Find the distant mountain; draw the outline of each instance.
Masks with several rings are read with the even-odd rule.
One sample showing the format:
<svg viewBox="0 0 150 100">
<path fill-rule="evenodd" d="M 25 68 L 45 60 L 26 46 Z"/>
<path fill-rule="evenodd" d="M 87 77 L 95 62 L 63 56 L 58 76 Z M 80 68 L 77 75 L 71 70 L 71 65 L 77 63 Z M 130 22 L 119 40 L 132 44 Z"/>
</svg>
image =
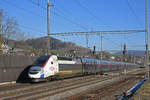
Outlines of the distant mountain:
<svg viewBox="0 0 150 100">
<path fill-rule="evenodd" d="M 143 50 L 127 50 L 127 55 L 131 55 L 140 56 L 144 56 L 145 55 L 145 51 Z M 114 54 L 120 55 L 121 53 L 122 52 L 117 52 Z M 150 55 L 150 50 L 149 53 Z"/>
</svg>

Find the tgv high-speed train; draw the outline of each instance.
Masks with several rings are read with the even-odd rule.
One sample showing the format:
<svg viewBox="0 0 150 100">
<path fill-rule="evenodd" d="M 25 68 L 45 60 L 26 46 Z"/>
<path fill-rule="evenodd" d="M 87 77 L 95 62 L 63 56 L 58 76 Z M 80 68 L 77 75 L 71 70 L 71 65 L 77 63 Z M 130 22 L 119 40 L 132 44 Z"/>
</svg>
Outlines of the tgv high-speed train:
<svg viewBox="0 0 150 100">
<path fill-rule="evenodd" d="M 80 57 L 76 58 L 72 57 L 61 57 L 54 55 L 44 55 L 40 57 L 33 63 L 33 64 L 30 68 L 28 74 L 29 78 L 33 80 L 34 81 L 39 81 L 41 79 L 48 79 L 59 78 L 63 78 L 75 76 L 82 75 L 93 74 L 104 73 L 102 72 L 113 71 L 120 70 L 124 68 L 135 68 L 137 65 L 133 63 L 118 62 L 114 61 L 100 60 L 96 59 L 84 58 Z"/>
</svg>

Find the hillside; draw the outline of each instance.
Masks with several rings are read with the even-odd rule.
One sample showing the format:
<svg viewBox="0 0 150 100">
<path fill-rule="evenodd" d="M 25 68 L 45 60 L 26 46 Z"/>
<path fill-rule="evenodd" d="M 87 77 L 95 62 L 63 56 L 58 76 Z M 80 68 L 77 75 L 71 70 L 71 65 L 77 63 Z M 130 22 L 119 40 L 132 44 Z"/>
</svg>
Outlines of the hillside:
<svg viewBox="0 0 150 100">
<path fill-rule="evenodd" d="M 143 50 L 127 50 L 127 55 L 142 56 L 146 55 L 145 54 L 145 51 Z M 114 54 L 120 55 L 121 53 L 122 52 L 117 52 Z M 149 53 L 150 55 L 150 50 Z"/>
<path fill-rule="evenodd" d="M 45 37 L 39 37 L 41 38 L 29 39 L 28 39 L 24 41 L 16 41 L 14 44 L 14 45 L 16 48 L 31 49 L 46 49 L 47 47 L 47 38 Z M 67 42 L 63 42 L 60 40 L 54 38 L 50 38 L 50 45 L 51 49 L 50 47 L 51 50 L 62 49 L 63 48 L 77 46 L 73 43 Z"/>
<path fill-rule="evenodd" d="M 16 49 L 15 48 L 24 50 L 28 52 L 28 51 L 33 53 L 33 52 L 37 55 L 39 55 L 45 53 L 47 49 L 47 37 L 42 37 L 38 38 L 30 39 L 18 41 L 13 40 L 9 40 L 9 47 Z M 51 53 L 55 54 L 64 55 L 71 56 L 69 55 L 74 55 L 74 53 L 79 56 L 79 55 L 82 56 L 88 53 L 89 51 L 90 50 L 81 46 L 76 45 L 75 43 L 69 42 L 64 42 L 55 38 L 50 38 L 50 45 Z"/>
</svg>

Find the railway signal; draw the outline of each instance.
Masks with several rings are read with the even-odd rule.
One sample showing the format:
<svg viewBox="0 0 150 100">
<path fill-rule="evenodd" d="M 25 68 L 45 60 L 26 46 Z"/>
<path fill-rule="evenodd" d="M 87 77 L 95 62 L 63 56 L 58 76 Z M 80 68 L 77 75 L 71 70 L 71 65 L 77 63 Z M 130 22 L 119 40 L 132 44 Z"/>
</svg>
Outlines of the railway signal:
<svg viewBox="0 0 150 100">
<path fill-rule="evenodd" d="M 93 46 L 93 55 L 95 55 L 96 51 L 96 46 Z"/>
<path fill-rule="evenodd" d="M 126 44 L 124 44 L 124 47 L 123 54 L 125 58 L 127 54 L 126 48 Z"/>
</svg>

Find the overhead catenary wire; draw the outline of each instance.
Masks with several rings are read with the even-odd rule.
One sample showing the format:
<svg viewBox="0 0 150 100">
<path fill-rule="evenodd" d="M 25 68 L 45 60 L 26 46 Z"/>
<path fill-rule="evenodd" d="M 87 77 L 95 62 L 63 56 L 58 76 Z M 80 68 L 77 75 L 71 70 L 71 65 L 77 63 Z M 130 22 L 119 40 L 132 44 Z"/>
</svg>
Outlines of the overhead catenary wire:
<svg viewBox="0 0 150 100">
<path fill-rule="evenodd" d="M 60 10 L 57 8 L 55 9 L 59 12 L 54 11 L 56 12 L 52 11 L 50 12 L 52 13 L 61 18 L 62 18 L 67 21 L 70 22 L 70 23 L 75 25 L 85 30 L 88 30 L 88 28 L 84 26 L 79 23 L 75 22 L 77 21 L 71 20 L 71 19 L 66 17 L 65 15 L 64 17 L 64 13 Z M 27 0 L 29 1 L 35 5 L 37 5 L 46 11 L 46 8 L 41 5 L 36 3 L 31 0 Z M 62 14 L 57 13 L 60 12 Z"/>
<path fill-rule="evenodd" d="M 81 27 L 81 28 L 86 29 L 88 29 L 84 26 L 80 25 L 80 24 L 73 21 L 68 18 L 66 18 L 66 17 L 62 15 L 57 13 L 58 12 L 53 12 L 53 11 L 51 12 L 60 17 L 61 17 L 71 23 Z M 38 15 L 32 12 L 32 11 L 25 9 L 21 7 L 22 11 L 23 10 L 31 14 L 33 14 Z M 46 10 L 47 9 L 39 4 L 34 3 L 32 0 L 31 0 L 28 1 L 32 1 L 32 3 L 37 5 Z M 14 7 L 20 8 L 20 7 L 15 5 L 16 4 L 11 4 L 14 5 L 16 6 Z M 7 0 L 3 0 L 6 1 L 8 4 Z"/>
<path fill-rule="evenodd" d="M 70 18 L 67 18 L 63 12 L 63 11 L 61 11 L 60 9 L 56 9 L 58 12 L 52 11 L 53 14 L 55 14 L 56 16 L 58 16 L 68 21 L 69 22 L 85 30 L 89 29 L 85 25 L 82 25 L 79 23 L 76 22 L 77 21 L 71 20 Z M 27 28 L 26 29 L 33 30 L 41 33 L 47 33 L 43 31 L 41 31 L 37 29 L 31 28 L 30 27 L 26 27 L 27 26 L 21 25 L 21 27 Z M 46 9 L 44 7 L 37 3 L 37 4 L 34 4 L 42 8 L 42 9 Z M 28 10 L 26 12 L 31 13 L 33 14 L 32 11 Z M 34 15 L 37 15 L 37 13 L 34 14 Z M 67 33 L 71 33 L 71 32 L 67 32 Z M 7 0 L 4 0 L 4 1 L 7 1 Z M 95 16 L 96 18 L 97 16 Z M 75 34 L 76 36 L 77 34 Z M 65 34 L 64 36 L 66 36 Z M 32 1 L 32 0 L 29 1 Z M 74 35 L 74 34 L 71 34 Z M 22 7 L 21 7 L 22 8 Z M 88 8 L 87 8 L 88 9 Z M 22 9 L 23 10 L 23 9 Z M 59 12 L 59 13 L 58 12 Z M 62 13 L 61 13 L 62 12 Z M 93 12 L 92 12 L 93 13 Z M 61 14 L 60 14 L 61 13 Z M 94 16 L 93 16 L 94 17 Z M 98 20 L 98 19 L 97 19 Z M 79 35 L 80 35 L 80 34 Z M 82 35 L 82 34 L 81 34 Z M 85 35 L 85 34 L 84 35 Z"/>
<path fill-rule="evenodd" d="M 61 5 L 59 3 L 59 7 L 58 5 L 55 9 L 62 14 L 65 15 L 65 13 L 71 15 L 73 14 L 68 10 L 70 9 L 66 9 Z M 74 20 L 78 21 L 80 20 L 76 17 L 74 16 L 70 17 L 74 19 Z M 89 27 L 88 25 L 84 25 L 84 27 L 86 27 L 88 31 Z M 64 11 L 64 9 L 65 9 L 65 10 Z"/>
<path fill-rule="evenodd" d="M 24 10 L 23 11 L 33 15 L 36 16 L 43 17 L 41 18 L 45 17 L 39 14 L 24 8 L 17 5 L 13 3 L 11 3 L 6 0 L 3 1 L 8 4 L 9 4 L 9 5 L 14 7 L 20 10 Z M 82 26 L 79 24 L 73 21 L 68 18 L 65 17 L 60 14 L 59 14 L 56 12 L 51 12 L 60 17 L 62 16 L 62 18 L 73 24 L 77 25 L 75 26 L 80 26 L 82 28 L 87 30 L 87 28 L 83 26 Z M 32 28 L 31 27 L 19 24 L 20 26 L 21 27 L 34 31 L 38 32 L 39 34 L 39 32 L 43 33 L 47 33 L 38 29 Z M 41 6 L 39 7 L 41 7 L 45 10 L 47 9 Z M 34 2 L 34 4 L 35 4 L 35 3 Z"/>
<path fill-rule="evenodd" d="M 83 26 L 80 24 L 76 22 L 69 19 L 70 18 L 65 17 L 62 15 L 55 12 L 52 12 L 56 15 L 59 16 L 69 22 L 85 30 L 86 30 L 88 29 L 84 26 Z"/>
<path fill-rule="evenodd" d="M 21 7 L 15 4 L 8 2 L 6 1 L 8 0 L 5 0 L 6 3 L 20 10 L 22 10 L 33 15 L 37 16 L 38 14 L 37 13 L 33 13 L 33 12 L 27 9 Z M 54 13 L 56 15 L 61 17 L 71 23 L 74 24 L 79 27 L 79 26 L 83 29 L 87 30 L 87 28 L 83 26 L 78 23 L 77 23 L 74 21 L 70 20 L 70 19 L 63 16 L 64 15 L 59 14 L 56 12 L 51 12 Z M 25 28 L 30 30 L 35 31 L 39 33 L 46 33 L 46 32 L 36 29 L 29 27 L 28 27 L 24 25 L 20 25 L 20 27 Z M 43 9 L 46 10 L 46 8 L 40 5 L 33 2 L 32 3 L 39 6 Z"/>
<path fill-rule="evenodd" d="M 105 26 L 110 28 L 112 26 L 110 26 L 105 23 L 104 22 L 101 18 L 97 17 L 93 12 L 94 11 L 92 11 L 85 6 L 81 3 L 80 4 L 79 0 L 74 0 L 74 2 L 82 8 L 89 13 L 90 17 L 91 16 L 96 20 L 105 25 Z"/>
<path fill-rule="evenodd" d="M 33 2 L 33 0 L 27 0 L 33 4 L 38 6 L 39 7 L 44 8 L 42 9 L 46 10 L 46 8 L 40 5 L 39 0 L 38 0 L 38 4 L 37 2 Z"/>
<path fill-rule="evenodd" d="M 44 17 L 43 15 L 36 13 L 32 11 L 19 6 L 13 3 L 8 2 L 7 0 L 3 0 L 3 2 L 7 3 L 9 5 L 21 10 L 26 12 L 30 14 L 35 16 Z"/>
<path fill-rule="evenodd" d="M 13 7 L 14 7 L 19 10 L 23 11 L 36 17 L 40 17 L 42 19 L 47 18 L 41 14 L 35 13 L 35 12 L 25 8 L 19 6 L 13 3 L 6 1 L 8 0 L 3 0 L 3 2 Z M 46 8 L 41 6 L 39 3 L 39 5 L 40 7 L 44 9 L 45 12 L 46 10 Z M 36 4 L 35 2 L 34 4 Z M 31 1 L 32 0 L 30 0 L 30 1 Z M 33 4 L 33 1 L 32 2 Z M 52 21 L 53 21 L 53 20 L 52 19 Z M 56 24 L 56 21 L 55 22 Z"/>
<path fill-rule="evenodd" d="M 72 24 L 73 24 L 83 29 L 87 30 L 88 29 L 84 26 L 83 26 L 80 24 L 72 20 L 71 20 L 68 18 L 56 12 L 52 11 L 51 12 L 51 13 L 55 14 L 55 15 L 60 17 L 64 19 Z M 36 16 L 45 17 L 39 14 L 24 8 L 17 5 L 9 2 L 6 0 L 3 1 L 10 5 L 14 7 L 24 11 L 35 16 Z M 39 5 L 42 9 L 46 10 L 46 8 L 42 6 L 39 4 Z M 34 2 L 34 4 L 35 4 L 35 3 Z"/>
<path fill-rule="evenodd" d="M 62 9 L 60 9 L 57 7 L 57 8 L 55 8 L 58 12 L 62 14 L 58 14 L 57 12 L 51 11 L 51 13 L 55 14 L 56 16 L 62 17 L 64 19 L 71 23 L 74 24 L 74 21 L 72 21 L 71 19 L 64 16 L 65 15 L 64 12 L 67 12 L 68 13 L 69 11 L 68 11 L 68 8 L 67 11 L 65 10 L 62 11 L 63 7 L 61 6 Z M 46 11 L 46 7 L 42 6 L 42 5 L 31 0 L 27 0 L 30 2 L 34 5 L 38 6 L 38 7 L 42 8 L 44 11 Z M 100 20 L 96 16 L 92 14 L 93 17 L 95 17 L 97 20 Z M 88 25 L 84 25 L 84 27 L 86 27 L 88 29 L 89 26 Z M 73 17 L 73 19 L 78 20 L 77 18 Z M 132 27 L 137 27 L 137 26 L 132 26 Z M 80 26 L 83 26 L 83 25 L 80 24 Z M 88 8 L 85 8 L 85 9 L 88 9 Z M 128 26 L 128 27 L 131 27 L 131 26 Z M 134 14 L 136 16 L 136 14 Z M 103 25 L 106 26 L 106 25 Z M 60 15 L 62 15 L 60 16 Z M 84 28 L 84 29 L 86 29 Z M 76 1 L 76 0 L 75 0 Z M 78 1 L 77 1 L 78 2 Z M 90 11 L 91 12 L 91 11 Z M 133 11 L 134 12 L 134 11 Z M 63 16 L 63 17 L 62 16 Z M 65 17 L 65 18 L 64 17 Z M 138 18 L 137 18 L 138 19 Z M 69 20 L 68 19 L 69 19 Z M 141 24 L 140 24 L 141 25 Z M 102 26 L 101 27 L 102 27 Z M 111 26 L 112 27 L 112 26 Z M 138 28 L 139 28 L 139 27 Z"/>
<path fill-rule="evenodd" d="M 46 33 L 46 31 L 44 31 L 37 29 L 33 28 L 23 25 L 19 24 L 20 27 L 25 28 L 29 30 L 30 30 L 40 33 Z"/>
<path fill-rule="evenodd" d="M 108 37 L 104 36 L 103 37 L 104 39 L 112 41 L 110 42 L 116 45 L 114 46 L 121 47 L 119 46 L 121 45 L 116 42 L 109 39 Z"/>
<path fill-rule="evenodd" d="M 135 12 L 129 1 L 130 0 L 125 0 L 131 12 L 135 17 L 135 19 L 136 19 L 138 24 L 141 26 L 142 26 L 142 24 L 140 20 L 139 19 L 139 18 Z"/>
</svg>

